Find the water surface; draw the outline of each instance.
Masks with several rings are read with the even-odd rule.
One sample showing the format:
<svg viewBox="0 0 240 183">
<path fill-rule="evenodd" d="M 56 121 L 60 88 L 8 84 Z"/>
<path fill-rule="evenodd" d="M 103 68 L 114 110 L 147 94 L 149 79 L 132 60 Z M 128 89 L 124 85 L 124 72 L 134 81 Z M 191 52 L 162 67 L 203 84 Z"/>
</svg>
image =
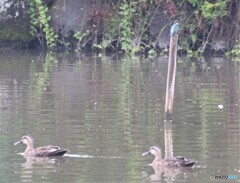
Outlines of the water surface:
<svg viewBox="0 0 240 183">
<path fill-rule="evenodd" d="M 0 172 L 1 182 L 87 182 L 91 183 L 102 182 L 213 182 L 211 175 L 236 175 L 240 178 L 239 157 L 240 112 L 239 108 L 240 98 L 240 64 L 220 57 L 200 59 L 179 58 L 176 79 L 174 110 L 171 135 L 172 137 L 173 155 L 182 155 L 198 161 L 196 167 L 189 171 L 167 170 L 154 170 L 149 164 L 154 157 L 144 157 L 140 155 L 152 145 L 160 145 L 164 149 L 165 144 L 164 133 L 164 108 L 167 72 L 167 57 L 160 57 L 152 60 L 146 59 L 132 59 L 115 56 L 106 56 L 84 55 L 78 56 L 62 54 L 53 55 L 41 53 L 17 52 L 0 54 L 0 143 L 1 147 L 0 166 Z M 68 154 L 62 158 L 46 159 L 25 159 L 20 153 L 24 152 L 25 146 L 16 146 L 12 144 L 26 134 L 31 134 L 35 139 L 35 146 L 51 144 L 61 146 L 70 150 Z"/>
</svg>

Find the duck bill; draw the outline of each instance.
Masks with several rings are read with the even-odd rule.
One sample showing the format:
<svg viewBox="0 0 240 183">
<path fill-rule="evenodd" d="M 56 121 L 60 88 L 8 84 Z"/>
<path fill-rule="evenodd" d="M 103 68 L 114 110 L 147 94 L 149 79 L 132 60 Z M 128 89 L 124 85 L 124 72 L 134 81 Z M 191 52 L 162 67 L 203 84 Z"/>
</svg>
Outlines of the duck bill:
<svg viewBox="0 0 240 183">
<path fill-rule="evenodd" d="M 14 145 L 22 144 L 24 142 L 21 141 L 17 141 L 19 142 L 15 142 Z"/>
<path fill-rule="evenodd" d="M 143 153 L 142 152 L 142 156 L 145 156 L 151 154 L 149 153 L 151 152 L 147 151 Z"/>
</svg>

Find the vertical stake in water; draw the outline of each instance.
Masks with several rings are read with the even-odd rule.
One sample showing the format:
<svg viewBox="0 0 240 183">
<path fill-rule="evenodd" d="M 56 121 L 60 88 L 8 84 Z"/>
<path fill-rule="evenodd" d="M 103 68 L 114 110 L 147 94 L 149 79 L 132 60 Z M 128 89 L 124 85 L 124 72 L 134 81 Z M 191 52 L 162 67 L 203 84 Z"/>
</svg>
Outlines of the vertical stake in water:
<svg viewBox="0 0 240 183">
<path fill-rule="evenodd" d="M 171 121 L 172 119 L 173 100 L 174 96 L 175 80 L 176 71 L 177 57 L 177 49 L 178 39 L 179 23 L 176 21 L 175 21 L 171 28 L 170 33 L 170 44 L 169 55 L 168 68 L 167 83 L 166 92 L 165 111 L 165 120 L 167 121 Z"/>
<path fill-rule="evenodd" d="M 165 158 L 169 158 L 173 157 L 173 146 L 172 131 L 172 123 L 168 121 L 167 123 L 167 120 L 164 124 L 164 134 L 165 150 Z"/>
</svg>

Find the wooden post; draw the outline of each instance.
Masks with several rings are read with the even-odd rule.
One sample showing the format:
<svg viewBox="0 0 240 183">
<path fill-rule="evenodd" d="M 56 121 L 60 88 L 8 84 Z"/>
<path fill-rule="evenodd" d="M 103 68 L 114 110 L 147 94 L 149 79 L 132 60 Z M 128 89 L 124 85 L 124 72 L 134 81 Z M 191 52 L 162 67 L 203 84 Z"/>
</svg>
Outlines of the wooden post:
<svg viewBox="0 0 240 183">
<path fill-rule="evenodd" d="M 172 122 L 170 121 L 165 121 L 164 126 L 164 134 L 165 150 L 165 158 L 168 158 L 173 157 L 173 146 L 172 131 Z"/>
<path fill-rule="evenodd" d="M 177 58 L 177 50 L 178 34 L 173 34 L 175 35 L 170 36 L 170 46 L 169 55 L 168 68 L 167 83 L 166 92 L 165 111 L 165 120 L 170 121 L 172 120 L 173 99 L 174 97 L 175 79 L 176 72 Z"/>
</svg>

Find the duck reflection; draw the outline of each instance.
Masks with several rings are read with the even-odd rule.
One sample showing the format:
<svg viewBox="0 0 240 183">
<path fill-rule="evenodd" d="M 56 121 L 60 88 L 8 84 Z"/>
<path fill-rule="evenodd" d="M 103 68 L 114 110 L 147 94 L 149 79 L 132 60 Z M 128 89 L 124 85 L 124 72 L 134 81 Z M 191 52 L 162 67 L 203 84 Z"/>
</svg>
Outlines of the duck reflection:
<svg viewBox="0 0 240 183">
<path fill-rule="evenodd" d="M 33 169 L 34 167 L 34 165 L 42 166 L 46 168 L 56 168 L 56 166 L 58 166 L 61 162 L 65 162 L 65 159 L 61 157 L 28 157 L 24 156 L 26 160 L 22 165 L 23 168 L 29 169 Z"/>
<path fill-rule="evenodd" d="M 47 170 L 48 173 L 52 173 L 57 172 L 57 168 L 61 162 L 62 163 L 65 162 L 65 159 L 61 157 L 29 157 L 23 156 L 25 157 L 25 161 L 26 162 L 22 163 L 21 170 L 21 178 L 23 182 L 32 182 L 33 180 L 34 173 L 44 171 L 47 169 Z"/>
<path fill-rule="evenodd" d="M 192 168 L 180 167 L 181 168 L 164 167 L 154 166 L 152 165 L 154 172 L 153 174 L 149 174 L 148 176 L 148 180 L 152 182 L 161 182 L 162 176 L 165 182 L 171 183 L 175 181 L 177 177 L 177 175 L 183 175 L 184 177 L 188 177 L 193 171 L 193 169 Z"/>
</svg>

